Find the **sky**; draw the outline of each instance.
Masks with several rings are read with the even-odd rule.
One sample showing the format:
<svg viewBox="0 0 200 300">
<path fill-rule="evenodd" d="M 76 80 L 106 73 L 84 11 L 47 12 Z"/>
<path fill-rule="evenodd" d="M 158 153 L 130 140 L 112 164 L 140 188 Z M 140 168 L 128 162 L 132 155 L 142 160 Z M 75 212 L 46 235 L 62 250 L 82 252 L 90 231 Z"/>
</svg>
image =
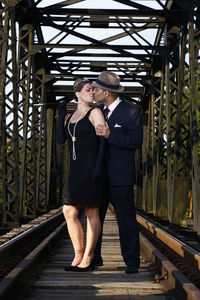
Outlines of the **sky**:
<svg viewBox="0 0 200 300">
<path fill-rule="evenodd" d="M 85 8 L 104 9 L 121 9 L 130 10 L 130 6 L 115 2 L 116 1 L 108 0 L 86 0 L 75 4 L 66 6 L 66 7 L 71 8 Z M 138 3 L 156 9 L 162 9 L 160 5 L 154 0 L 137 0 L 139 1 L 134 1 L 134 3 Z M 40 7 L 45 7 L 53 5 L 55 5 L 55 0 L 42 0 L 42 2 L 37 6 Z M 51 29 L 51 34 L 50 36 L 50 31 L 47 30 L 43 31 L 45 39 L 46 43 L 52 36 L 54 32 L 55 34 L 57 30 Z M 107 32 L 103 29 L 98 29 L 98 39 L 102 39 L 107 37 Z M 149 39 L 150 37 L 151 41 L 155 36 L 155 32 L 154 34 L 152 30 L 150 35 L 148 31 L 144 31 L 143 34 L 144 38 Z M 97 32 L 96 29 L 92 30 L 91 28 L 90 32 L 91 33 L 87 32 L 91 36 L 95 36 Z M 116 34 L 122 31 L 118 30 L 113 30 L 112 28 L 112 33 Z M 73 43 L 75 42 L 79 43 L 80 42 L 78 38 L 73 38 Z M 79 28 L 79 32 L 85 32 L 84 29 Z M 125 40 L 126 39 L 124 39 L 120 41 L 124 44 Z M 163 4 L 164 2 L 165 4 L 166 0 L 161 0 Z M 61 3 L 64 1 L 57 1 L 57 3 Z"/>
<path fill-rule="evenodd" d="M 102 9 L 103 8 L 126 9 L 130 9 L 130 7 L 126 5 L 110 0 L 85 0 L 85 1 L 75 4 L 68 6 L 69 7 L 79 7 L 81 6 L 83 8 L 92 8 L 90 7 Z M 152 8 L 159 9 L 162 7 L 154 0 L 135 0 L 134 2 L 136 3 L 143 4 Z M 53 5 L 55 4 L 55 0 L 42 0 L 42 2 L 37 6 L 40 7 L 45 7 L 49 5 Z M 161 0 L 162 3 L 164 3 L 167 1 L 165 0 Z M 57 3 L 59 2 L 63 2 L 61 1 L 57 1 Z M 113 7 L 113 2 L 114 4 L 115 7 Z"/>
<path fill-rule="evenodd" d="M 74 4 L 65 7 L 72 8 L 79 8 L 110 9 L 121 9 L 130 10 L 130 6 L 124 5 L 114 1 L 110 0 L 87 0 Z M 73 30 L 98 40 L 102 40 L 110 37 L 124 32 L 123 29 L 99 29 L 90 28 L 90 30 L 80 27 Z M 42 27 L 43 36 L 44 36 L 45 43 L 52 43 L 54 44 L 60 40 L 65 34 L 54 28 L 50 27 Z M 148 41 L 148 42 L 144 42 L 140 37 L 136 37 L 138 41 L 143 45 L 148 45 L 149 41 L 153 45 L 156 36 L 157 30 L 156 28 L 154 29 L 147 29 L 139 32 L 142 37 Z M 83 39 L 76 37 L 72 35 L 69 35 L 58 44 L 81 44 L 86 45 L 91 43 Z M 122 38 L 114 40 L 107 44 L 114 45 L 118 45 L 122 44 L 131 45 L 137 45 L 137 42 L 133 40 L 130 36 L 127 36 Z M 138 3 L 156 9 L 162 9 L 160 5 L 154 0 L 138 0 L 133 3 Z M 42 0 L 38 7 L 45 7 L 55 5 L 55 0 Z M 105 50 L 95 50 L 90 49 L 82 51 L 82 53 L 105 53 Z M 145 53 L 145 50 L 127 50 L 131 53 L 140 54 Z M 54 49 L 48 51 L 54 51 L 62 53 L 64 51 L 62 47 Z M 135 23 L 135 26 L 138 28 L 144 24 L 140 23 Z M 99 57 L 94 59 L 99 61 L 104 60 L 104 58 Z M 115 61 L 117 58 L 107 58 L 111 61 Z M 133 58 L 129 58 L 129 61 L 137 61 Z M 121 62 L 127 60 L 124 58 L 120 58 Z M 75 58 L 66 57 L 69 61 Z M 88 58 L 87 56 L 87 60 L 92 60 L 94 57 Z M 114 53 L 106 49 L 107 53 Z M 56 4 L 64 2 L 62 1 L 57 1 Z M 133 83 L 125 83 L 127 86 Z M 161 0 L 163 4 L 167 1 Z M 134 83 L 134 85 L 141 85 L 138 83 Z M 58 25 L 61 25 L 62 23 L 57 22 Z M 81 59 L 84 61 L 84 57 Z M 55 83 L 59 85 L 59 82 Z M 141 73 L 140 75 L 145 75 Z"/>
</svg>

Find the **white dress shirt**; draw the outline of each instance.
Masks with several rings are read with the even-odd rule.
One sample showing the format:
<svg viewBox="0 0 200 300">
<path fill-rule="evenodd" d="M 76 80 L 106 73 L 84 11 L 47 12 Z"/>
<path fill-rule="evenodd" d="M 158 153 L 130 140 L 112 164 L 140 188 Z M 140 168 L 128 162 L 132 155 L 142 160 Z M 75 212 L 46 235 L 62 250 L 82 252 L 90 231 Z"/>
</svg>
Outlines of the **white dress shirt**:
<svg viewBox="0 0 200 300">
<path fill-rule="evenodd" d="M 115 101 L 108 106 L 109 111 L 110 110 L 108 114 L 107 119 L 109 119 L 109 118 L 113 112 L 114 110 L 122 100 L 118 97 Z M 104 106 L 104 110 L 106 107 L 107 106 Z"/>
</svg>

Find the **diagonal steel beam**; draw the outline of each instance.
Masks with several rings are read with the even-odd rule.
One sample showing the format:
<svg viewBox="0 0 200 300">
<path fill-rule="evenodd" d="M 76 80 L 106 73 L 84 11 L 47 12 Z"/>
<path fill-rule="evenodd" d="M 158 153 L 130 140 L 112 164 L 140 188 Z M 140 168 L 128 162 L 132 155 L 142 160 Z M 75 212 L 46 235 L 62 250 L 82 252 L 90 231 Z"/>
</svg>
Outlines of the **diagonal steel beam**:
<svg viewBox="0 0 200 300">
<path fill-rule="evenodd" d="M 47 6 L 47 8 L 49 8 L 53 9 L 66 7 L 66 6 L 82 2 L 85 0 L 65 0 L 67 1 L 63 1 L 59 3 L 52 5 Z"/>
</svg>

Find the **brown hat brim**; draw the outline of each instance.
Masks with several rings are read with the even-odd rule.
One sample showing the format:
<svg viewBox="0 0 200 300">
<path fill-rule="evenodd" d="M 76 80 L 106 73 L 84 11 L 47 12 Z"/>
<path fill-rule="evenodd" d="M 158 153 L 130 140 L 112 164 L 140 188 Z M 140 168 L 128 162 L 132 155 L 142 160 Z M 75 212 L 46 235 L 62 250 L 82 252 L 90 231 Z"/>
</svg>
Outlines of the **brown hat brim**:
<svg viewBox="0 0 200 300">
<path fill-rule="evenodd" d="M 100 88 L 106 90 L 114 92 L 119 93 L 124 91 L 124 87 L 120 85 L 116 88 L 114 87 L 112 88 L 111 86 L 107 87 L 109 86 L 104 86 L 94 81 L 92 83 L 92 87 Z"/>
</svg>

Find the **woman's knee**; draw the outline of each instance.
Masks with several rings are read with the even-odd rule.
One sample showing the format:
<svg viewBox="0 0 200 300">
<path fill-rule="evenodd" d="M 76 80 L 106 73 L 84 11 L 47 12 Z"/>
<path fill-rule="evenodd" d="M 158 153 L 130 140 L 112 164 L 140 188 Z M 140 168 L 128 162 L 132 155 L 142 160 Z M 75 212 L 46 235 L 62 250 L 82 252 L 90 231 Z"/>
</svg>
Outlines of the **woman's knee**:
<svg viewBox="0 0 200 300">
<path fill-rule="evenodd" d="M 98 220 L 99 216 L 99 208 L 95 208 L 87 207 L 85 209 L 86 217 L 89 219 L 93 218 L 97 218 Z"/>
<path fill-rule="evenodd" d="M 67 205 L 63 205 L 63 213 L 66 219 L 70 219 L 78 217 L 79 210 L 77 210 L 79 209 L 73 206 Z"/>
</svg>

